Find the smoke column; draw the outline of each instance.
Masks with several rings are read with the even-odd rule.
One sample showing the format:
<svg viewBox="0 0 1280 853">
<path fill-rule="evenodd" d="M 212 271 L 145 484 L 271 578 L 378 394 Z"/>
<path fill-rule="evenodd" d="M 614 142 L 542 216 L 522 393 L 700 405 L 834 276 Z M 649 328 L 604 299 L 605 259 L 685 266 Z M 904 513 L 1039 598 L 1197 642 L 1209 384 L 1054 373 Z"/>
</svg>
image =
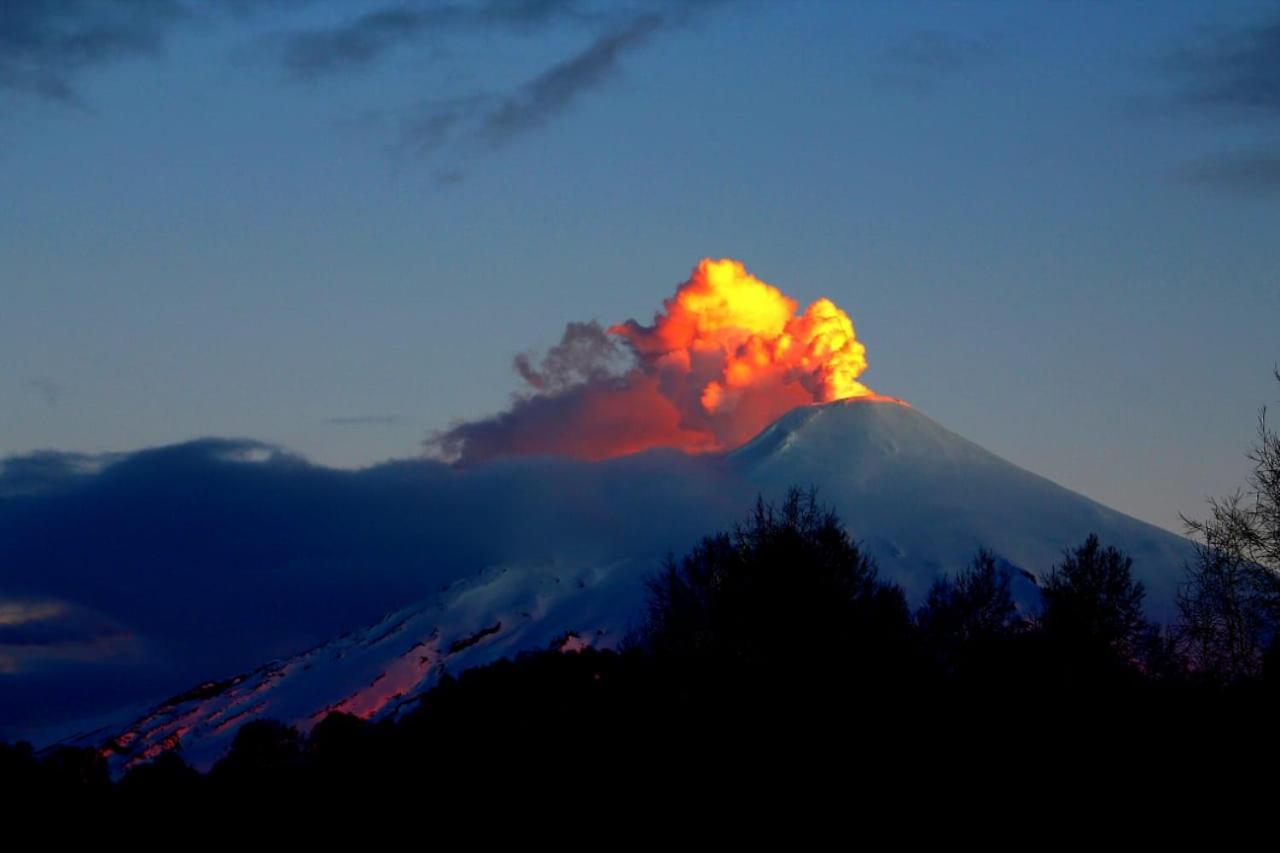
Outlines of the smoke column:
<svg viewBox="0 0 1280 853">
<path fill-rule="evenodd" d="M 867 367 L 864 345 L 858 341 L 850 317 L 829 299 L 818 299 L 799 314 L 797 302 L 749 273 L 739 261 L 703 259 L 647 327 L 632 320 L 604 329 L 596 322 L 568 324 L 561 340 L 536 363 L 527 354 L 515 358 L 515 369 L 526 385 L 507 411 L 488 418 L 460 424 L 431 438 L 426 444 L 434 454 L 465 464 L 514 455 L 559 455 L 596 460 L 659 447 L 669 447 L 695 453 L 728 449 L 744 443 L 782 414 L 798 406 L 856 397 L 883 399 L 857 380 Z"/>
</svg>

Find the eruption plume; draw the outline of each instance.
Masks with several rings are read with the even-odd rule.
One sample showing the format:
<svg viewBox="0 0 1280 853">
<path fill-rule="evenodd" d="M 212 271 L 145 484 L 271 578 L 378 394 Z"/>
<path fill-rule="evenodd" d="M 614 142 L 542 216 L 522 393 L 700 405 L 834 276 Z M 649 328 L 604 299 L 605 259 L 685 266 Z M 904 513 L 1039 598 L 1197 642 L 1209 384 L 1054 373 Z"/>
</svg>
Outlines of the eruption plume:
<svg viewBox="0 0 1280 853">
<path fill-rule="evenodd" d="M 528 386 L 507 411 L 487 419 L 461 424 L 430 439 L 427 445 L 439 455 L 465 463 L 511 455 L 552 454 L 599 460 L 660 446 L 695 452 L 722 450 L 741 445 L 782 414 L 798 406 L 857 397 L 885 400 L 857 380 L 867 366 L 864 345 L 858 341 L 850 317 L 827 298 L 819 299 L 797 314 L 798 303 L 776 288 L 752 276 L 739 261 L 703 259 L 647 327 L 632 320 L 604 329 L 597 323 L 569 323 L 561 341 L 536 363 L 527 355 L 516 357 L 515 368 Z"/>
</svg>

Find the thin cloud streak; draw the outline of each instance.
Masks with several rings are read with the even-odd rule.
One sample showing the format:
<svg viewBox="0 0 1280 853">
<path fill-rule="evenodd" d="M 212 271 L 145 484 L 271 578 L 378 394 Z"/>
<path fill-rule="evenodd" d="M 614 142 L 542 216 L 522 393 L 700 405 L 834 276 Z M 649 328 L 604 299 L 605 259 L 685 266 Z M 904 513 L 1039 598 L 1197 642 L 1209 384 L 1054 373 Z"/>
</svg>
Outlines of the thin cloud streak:
<svg viewBox="0 0 1280 853">
<path fill-rule="evenodd" d="M 903 89 L 919 94 L 927 94 L 948 79 L 966 75 L 985 67 L 1000 59 L 1006 48 L 1004 41 L 996 35 L 971 36 L 932 30 L 917 30 L 880 53 L 872 77 L 875 82 L 894 88 Z"/>
<path fill-rule="evenodd" d="M 583 95 L 601 86 L 616 75 L 622 57 L 646 43 L 660 30 L 672 26 L 678 19 L 656 14 L 645 14 L 598 36 L 579 52 L 551 66 L 508 93 L 465 96 L 427 104 L 409 113 L 402 119 L 400 149 L 426 154 L 437 152 L 453 141 L 465 147 L 499 148 L 567 113 Z"/>
<path fill-rule="evenodd" d="M 1275 17 L 1232 29 L 1202 29 L 1194 37 L 1165 56 L 1164 67 L 1176 86 L 1170 106 L 1177 113 L 1199 115 L 1216 122 L 1226 119 L 1260 128 L 1280 118 L 1280 18 Z M 1273 197 L 1280 193 L 1280 148 L 1270 144 L 1250 150 L 1225 151 L 1207 155 L 1180 168 L 1175 175 L 1184 182 L 1255 197 Z"/>
<path fill-rule="evenodd" d="M 51 408 L 56 407 L 66 394 L 66 389 L 58 383 L 46 378 L 37 378 L 26 381 L 25 387 L 39 396 L 46 405 Z"/>
<path fill-rule="evenodd" d="M 1181 171 L 1181 177 L 1190 183 L 1214 187 L 1245 195 L 1264 197 L 1280 196 L 1280 152 L 1266 151 L 1245 151 L 1218 155 L 1205 158 L 1190 165 Z"/>
<path fill-rule="evenodd" d="M 430 36 L 451 32 L 478 32 L 507 29 L 517 30 L 550 25 L 561 21 L 586 17 L 572 0 L 490 0 L 472 5 L 453 3 L 415 8 L 397 5 L 369 12 L 340 25 L 288 33 L 283 37 L 282 62 L 293 76 L 309 80 L 366 67 L 380 60 L 394 50 Z"/>
<path fill-rule="evenodd" d="M 643 15 L 620 29 L 601 35 L 580 53 L 553 66 L 501 101 L 496 109 L 485 117 L 479 129 L 479 135 L 492 144 L 502 144 L 528 131 L 538 127 L 567 110 L 580 95 L 602 84 L 616 71 L 620 58 L 627 52 L 640 46 L 666 24 L 666 19 L 657 15 Z"/>
<path fill-rule="evenodd" d="M 441 37 L 463 38 L 468 46 L 492 33 L 531 33 L 566 27 L 590 34 L 585 47 L 542 68 L 520 85 L 505 90 L 445 93 L 421 105 L 367 110 L 360 121 L 366 126 L 382 116 L 391 120 L 397 140 L 392 152 L 436 156 L 444 149 L 461 158 L 505 146 L 567 113 L 586 95 L 617 75 L 621 60 L 663 31 L 679 29 L 705 11 L 727 3 L 718 1 L 635 0 L 620 6 L 579 0 L 495 0 L 387 3 L 329 26 L 317 25 L 319 11 L 350 12 L 350 6 L 296 2 L 271 7 L 270 14 L 279 26 L 270 35 L 248 24 L 269 14 L 241 0 L 34 0 L 0 5 L 0 95 L 19 94 L 88 110 L 79 85 L 90 71 L 123 59 L 160 55 L 178 27 L 212 29 L 214 23 L 229 23 L 236 38 L 247 39 L 250 50 L 278 64 L 290 78 L 316 84 L 375 66 L 397 50 L 434 50 Z M 464 175 L 455 162 L 437 162 L 433 171 L 439 185 L 458 184 Z"/>
<path fill-rule="evenodd" d="M 1244 118 L 1280 118 L 1280 18 L 1229 31 L 1206 31 L 1194 42 L 1170 53 L 1166 65 L 1180 82 L 1178 101 L 1184 106 L 1220 115 L 1225 113 Z"/>
</svg>

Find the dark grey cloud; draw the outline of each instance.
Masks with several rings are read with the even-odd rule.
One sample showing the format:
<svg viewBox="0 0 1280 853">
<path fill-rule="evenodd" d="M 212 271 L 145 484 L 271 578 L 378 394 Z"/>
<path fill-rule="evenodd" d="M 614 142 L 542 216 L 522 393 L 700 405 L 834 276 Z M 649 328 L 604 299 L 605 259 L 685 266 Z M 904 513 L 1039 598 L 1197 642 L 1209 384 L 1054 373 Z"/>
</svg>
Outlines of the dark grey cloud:
<svg viewBox="0 0 1280 853">
<path fill-rule="evenodd" d="M 323 468 L 254 441 L 203 440 L 102 459 L 53 453 L 2 461 L 0 479 L 38 472 L 41 488 L 0 497 L 0 672 L 0 740 L 20 725 L 49 726 L 58 717 L 101 712 L 113 704 L 160 698 L 208 678 L 242 671 L 276 655 L 292 654 L 438 592 L 442 586 L 491 566 L 561 561 L 606 564 L 621 557 L 656 562 L 741 511 L 748 490 L 720 467 L 684 454 L 655 452 L 599 464 L 524 459 L 460 469 L 427 460 L 397 461 L 357 471 Z"/>
<path fill-rule="evenodd" d="M 627 374 L 637 366 L 634 355 L 596 321 L 568 323 L 560 341 L 539 357 L 527 352 L 513 358 L 513 369 L 524 381 L 524 388 L 514 394 L 508 410 L 492 416 L 455 424 L 428 437 L 423 446 L 431 457 L 467 464 L 512 455 L 514 448 L 532 454 L 547 453 L 547 436 L 555 436 L 551 443 L 564 439 L 558 452 L 571 453 L 574 443 L 584 436 L 567 425 L 588 420 L 590 413 L 599 413 L 601 403 L 614 393 L 627 394 Z M 620 419 L 604 419 L 599 428 L 613 436 L 638 427 L 643 430 L 642 418 L 632 418 L 630 422 Z"/>
<path fill-rule="evenodd" d="M 618 343 L 617 338 L 608 334 L 597 321 L 568 323 L 560 341 L 537 360 L 531 353 L 520 354 L 513 359 L 513 368 L 536 394 L 554 394 L 585 383 L 601 381 L 618 376 L 630 365 L 631 359 Z"/>
<path fill-rule="evenodd" d="M 1215 115 L 1232 115 L 1244 118 L 1280 118 L 1280 14 L 1270 19 L 1230 30 L 1206 29 L 1170 54 L 1165 62 L 1179 84 L 1178 99 L 1183 105 L 1211 112 Z"/>
<path fill-rule="evenodd" d="M 881 84 L 925 94 L 947 79 L 966 74 L 986 66 L 997 60 L 1005 50 L 1005 42 L 993 33 L 975 36 L 932 30 L 917 30 L 882 50 L 876 58 L 873 78 Z"/>
<path fill-rule="evenodd" d="M 571 455 L 582 441 L 582 430 L 565 428 L 566 423 L 588 422 L 599 407 L 599 400 L 613 393 L 626 394 L 624 379 L 602 379 L 545 395 L 518 396 L 507 410 L 494 415 L 454 424 L 429 436 L 423 445 L 430 458 L 449 461 L 464 466 L 500 459 L 525 456 L 534 458 Z M 616 439 L 625 430 L 643 429 L 644 425 L 618 418 L 603 426 L 610 439 Z"/>
<path fill-rule="evenodd" d="M 1226 153 L 1204 158 L 1184 168 L 1180 173 L 1182 178 L 1192 183 L 1209 186 L 1242 194 L 1263 197 L 1280 196 L 1280 145 L 1273 151 L 1260 150 Z"/>
<path fill-rule="evenodd" d="M 9 91 L 78 106 L 85 105 L 77 87 L 77 79 L 85 70 L 123 59 L 157 53 L 174 24 L 188 16 L 188 6 L 179 0 L 6 0 L 0 4 L 0 92 Z"/>
</svg>

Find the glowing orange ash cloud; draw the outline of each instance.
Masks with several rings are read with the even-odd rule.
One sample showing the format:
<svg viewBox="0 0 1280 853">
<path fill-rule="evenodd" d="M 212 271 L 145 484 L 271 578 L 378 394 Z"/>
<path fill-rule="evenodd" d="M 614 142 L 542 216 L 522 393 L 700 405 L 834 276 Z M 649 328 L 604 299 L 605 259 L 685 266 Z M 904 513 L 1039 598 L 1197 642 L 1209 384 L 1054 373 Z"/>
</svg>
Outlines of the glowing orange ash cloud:
<svg viewBox="0 0 1280 853">
<path fill-rule="evenodd" d="M 597 324 L 570 323 L 563 339 L 536 368 L 525 355 L 515 365 L 535 393 L 517 399 L 509 411 L 489 419 L 461 425 L 433 440 L 440 453 L 467 462 L 509 455 L 554 454 L 597 460 L 656 447 L 672 447 L 691 452 L 721 451 L 744 443 L 781 415 L 798 406 L 850 398 L 900 402 L 874 393 L 857 380 L 867 367 L 864 345 L 858 341 L 850 317 L 829 299 L 818 299 L 799 314 L 797 302 L 749 273 L 739 261 L 703 259 L 648 327 L 631 320 L 602 331 Z M 632 364 L 620 373 L 605 367 L 611 358 L 630 357 Z"/>
<path fill-rule="evenodd" d="M 826 297 L 813 302 L 802 314 L 796 315 L 797 303 L 777 289 L 751 275 L 739 261 L 703 259 L 654 321 L 654 327 L 641 327 L 633 321 L 611 327 L 608 331 L 623 336 L 638 355 L 658 357 L 659 365 L 691 373 L 695 359 L 705 354 L 723 359 L 721 374 L 704 385 L 699 400 L 709 414 L 739 399 L 744 392 L 779 381 L 798 381 L 811 395 L 810 403 L 875 395 L 856 379 L 867 367 L 864 345 L 857 340 L 850 317 Z"/>
</svg>

